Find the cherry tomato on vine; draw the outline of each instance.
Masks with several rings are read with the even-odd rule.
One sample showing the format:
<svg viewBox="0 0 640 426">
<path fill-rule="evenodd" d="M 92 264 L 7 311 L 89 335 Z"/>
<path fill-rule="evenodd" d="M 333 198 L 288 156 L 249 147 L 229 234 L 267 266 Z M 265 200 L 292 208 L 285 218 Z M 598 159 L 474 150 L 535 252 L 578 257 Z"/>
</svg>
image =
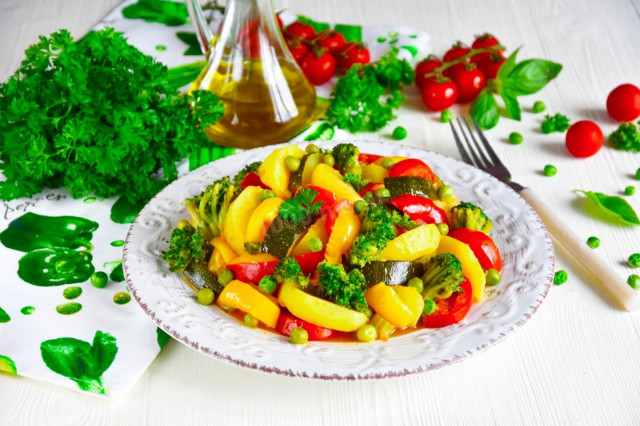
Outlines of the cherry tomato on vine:
<svg viewBox="0 0 640 426">
<path fill-rule="evenodd" d="M 346 43 L 344 35 L 334 30 L 325 30 L 319 34 L 319 40 L 317 41 L 317 45 L 328 49 L 331 51 L 333 51 L 337 49 Z"/>
<path fill-rule="evenodd" d="M 348 70 L 355 64 L 365 64 L 370 62 L 370 52 L 363 44 L 354 42 L 348 42 L 333 51 L 336 61 L 337 67 L 343 69 Z"/>
<path fill-rule="evenodd" d="M 485 34 L 478 35 L 472 44 L 472 49 L 480 49 L 489 47 L 499 45 L 499 41 L 490 33 L 483 33 Z M 473 56 L 469 59 L 473 63 L 479 63 L 484 61 L 488 59 L 491 53 L 492 52 L 483 52 L 485 53 L 480 53 Z"/>
<path fill-rule="evenodd" d="M 435 76 L 427 78 L 424 76 L 442 65 L 442 62 L 436 57 L 431 55 L 417 64 L 415 72 L 415 83 L 417 87 L 421 89 L 427 81 L 434 80 L 437 78 Z"/>
<path fill-rule="evenodd" d="M 297 40 L 287 40 L 287 46 L 296 62 L 300 62 L 303 56 L 309 52 L 308 46 L 299 39 Z"/>
<path fill-rule="evenodd" d="M 333 56 L 327 51 L 323 49 L 323 50 L 317 52 L 309 52 L 301 58 L 300 63 L 301 68 L 304 74 L 311 83 L 315 85 L 320 85 L 325 83 L 330 80 L 335 73 L 336 69 L 336 62 Z"/>
<path fill-rule="evenodd" d="M 506 60 L 501 52 L 497 51 L 490 54 L 489 58 L 479 63 L 478 66 L 483 72 L 487 79 L 496 79 L 497 75 L 500 68 Z"/>
<path fill-rule="evenodd" d="M 470 48 L 462 42 L 458 41 L 444 54 L 443 58 L 443 62 L 450 62 L 460 58 L 470 52 Z M 448 76 L 452 75 L 456 70 L 464 68 L 468 60 L 464 61 L 448 68 L 443 73 Z"/>
<path fill-rule="evenodd" d="M 448 79 L 444 80 L 434 80 L 426 82 L 421 91 L 422 100 L 426 107 L 432 111 L 438 112 L 448 108 L 456 102 L 458 94 L 458 90 L 455 84 L 451 80 Z"/>
<path fill-rule="evenodd" d="M 286 27 L 286 31 L 291 34 L 297 36 L 306 40 L 310 41 L 315 38 L 316 34 L 315 29 L 311 25 L 298 21 L 297 21 Z"/>
<path fill-rule="evenodd" d="M 595 154 L 599 151 L 603 144 L 604 137 L 600 128 L 595 122 L 587 120 L 583 120 L 575 123 L 568 129 L 565 140 L 566 146 L 568 150 L 573 156 L 581 158 L 589 157 Z"/>
<path fill-rule="evenodd" d="M 619 122 L 629 122 L 633 121 L 640 116 L 640 89 L 632 84 L 622 84 L 614 89 L 608 96 L 607 101 L 607 110 L 610 116 L 615 120 Z"/>
<path fill-rule="evenodd" d="M 472 65 L 471 65 L 466 68 L 456 70 L 453 74 L 451 78 L 458 90 L 457 102 L 464 103 L 471 101 L 475 98 L 486 85 L 486 78 L 483 72 L 478 68 Z"/>
</svg>

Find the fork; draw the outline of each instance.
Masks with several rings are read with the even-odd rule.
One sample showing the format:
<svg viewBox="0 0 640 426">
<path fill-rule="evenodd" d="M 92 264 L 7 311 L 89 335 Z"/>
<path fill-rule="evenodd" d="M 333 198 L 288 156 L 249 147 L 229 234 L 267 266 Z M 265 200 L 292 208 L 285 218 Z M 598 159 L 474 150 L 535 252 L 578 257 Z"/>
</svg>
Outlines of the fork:
<svg viewBox="0 0 640 426">
<path fill-rule="evenodd" d="M 510 172 L 495 153 L 475 120 L 471 117 L 464 119 L 456 118 L 458 131 L 452 119 L 450 123 L 455 141 L 463 161 L 484 171 L 502 181 L 520 195 L 538 214 L 555 240 L 559 243 L 585 267 L 611 296 L 615 300 L 626 310 L 631 311 L 640 307 L 640 296 L 578 237 L 532 190 L 512 181 Z"/>
</svg>

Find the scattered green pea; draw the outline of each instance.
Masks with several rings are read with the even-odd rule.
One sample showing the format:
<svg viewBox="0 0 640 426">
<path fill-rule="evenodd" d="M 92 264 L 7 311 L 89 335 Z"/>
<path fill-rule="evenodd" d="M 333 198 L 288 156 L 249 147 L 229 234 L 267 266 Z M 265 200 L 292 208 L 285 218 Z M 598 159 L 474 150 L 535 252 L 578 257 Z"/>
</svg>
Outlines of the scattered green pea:
<svg viewBox="0 0 640 426">
<path fill-rule="evenodd" d="M 66 299 L 70 300 L 75 299 L 81 295 L 83 291 L 81 287 L 77 286 L 70 286 L 72 287 L 65 288 L 63 291 L 63 297 Z"/>
<path fill-rule="evenodd" d="M 357 336 L 358 341 L 365 342 L 370 342 L 375 340 L 378 336 L 377 329 L 373 325 L 369 324 L 365 324 L 358 328 L 356 334 L 356 338 Z"/>
<path fill-rule="evenodd" d="M 523 137 L 520 133 L 516 132 L 512 132 L 509 136 L 509 140 L 511 144 L 518 145 L 522 143 L 523 141 Z"/>
<path fill-rule="evenodd" d="M 446 201 L 452 199 L 455 195 L 453 187 L 449 185 L 443 185 L 438 188 L 437 193 L 438 198 L 442 201 Z"/>
<path fill-rule="evenodd" d="M 540 101 L 536 101 L 533 105 L 532 110 L 535 114 L 545 111 L 546 107 L 546 105 L 544 102 Z"/>
<path fill-rule="evenodd" d="M 289 171 L 294 172 L 298 170 L 300 166 L 300 159 L 294 156 L 289 156 L 285 157 L 284 162 L 285 166 Z"/>
<path fill-rule="evenodd" d="M 259 282 L 258 287 L 260 291 L 267 294 L 271 294 L 276 290 L 277 284 L 277 280 L 271 275 L 265 275 Z"/>
<path fill-rule="evenodd" d="M 441 235 L 447 235 L 449 231 L 449 227 L 448 224 L 444 223 L 438 223 L 440 224 L 436 224 L 436 226 Z"/>
<path fill-rule="evenodd" d="M 544 121 L 541 126 L 541 129 L 544 134 L 548 134 L 554 132 L 555 130 L 555 123 L 552 121 Z"/>
<path fill-rule="evenodd" d="M 250 314 L 246 314 L 244 317 L 243 322 L 244 320 L 244 325 L 250 328 L 254 328 L 257 327 L 259 322 L 257 318 L 254 317 Z"/>
<path fill-rule="evenodd" d="M 635 254 L 631 254 L 628 259 L 628 263 L 631 267 L 635 268 L 639 268 L 640 266 L 640 253 L 633 253 Z"/>
<path fill-rule="evenodd" d="M 205 305 L 211 305 L 213 302 L 215 297 L 214 293 L 211 289 L 204 287 L 197 292 L 197 299 L 200 304 Z"/>
<path fill-rule="evenodd" d="M 421 294 L 424 289 L 424 285 L 423 280 L 417 277 L 414 277 L 409 280 L 407 284 L 408 287 L 414 287 Z"/>
<path fill-rule="evenodd" d="M 276 195 L 274 191 L 266 189 L 263 189 L 260 193 L 260 201 L 263 201 L 267 199 L 276 197 Z"/>
<path fill-rule="evenodd" d="M 108 281 L 108 277 L 106 273 L 102 271 L 97 271 L 99 272 L 94 272 L 91 276 L 90 281 L 93 286 L 97 288 L 104 288 L 106 285 Z"/>
<path fill-rule="evenodd" d="M 24 315 L 31 315 L 34 311 L 35 313 L 36 308 L 32 306 L 25 306 L 19 311 Z"/>
<path fill-rule="evenodd" d="M 183 229 L 188 226 L 190 226 L 190 222 L 188 221 L 189 220 L 183 219 L 178 222 L 177 227 L 179 229 Z"/>
<path fill-rule="evenodd" d="M 234 279 L 234 277 L 233 272 L 228 269 L 223 269 L 219 272 L 218 276 L 218 280 L 221 285 L 225 286 Z"/>
<path fill-rule="evenodd" d="M 66 315 L 70 315 L 74 314 L 78 312 L 82 309 L 82 305 L 79 303 L 75 303 L 70 303 L 63 304 L 56 306 L 56 310 L 59 314 Z"/>
<path fill-rule="evenodd" d="M 382 168 L 383 166 L 385 169 L 389 169 L 390 168 L 395 164 L 395 161 L 391 158 L 387 158 L 389 157 L 385 158 L 381 161 Z"/>
<path fill-rule="evenodd" d="M 116 247 L 122 246 L 124 245 L 124 241 L 122 240 L 115 240 L 110 243 L 111 246 Z"/>
<path fill-rule="evenodd" d="M 635 179 L 638 180 L 640 180 L 640 169 L 639 167 L 636 171 L 635 175 Z"/>
<path fill-rule="evenodd" d="M 323 246 L 322 240 L 318 237 L 314 237 L 309 240 L 307 245 L 309 249 L 313 252 L 317 252 L 322 250 Z"/>
<path fill-rule="evenodd" d="M 332 167 L 335 163 L 335 158 L 330 154 L 327 154 L 323 155 L 323 163 L 324 163 Z"/>
<path fill-rule="evenodd" d="M 387 188 L 381 187 L 375 190 L 375 196 L 378 198 L 385 198 L 390 197 L 390 192 Z"/>
<path fill-rule="evenodd" d="M 305 149 L 306 153 L 311 154 L 319 153 L 320 152 L 320 148 L 317 145 L 313 144 L 308 144 Z"/>
<path fill-rule="evenodd" d="M 130 294 L 126 292 L 117 292 L 113 297 L 113 301 L 117 304 L 122 305 L 126 304 L 130 302 L 131 298 Z"/>
<path fill-rule="evenodd" d="M 490 286 L 494 286 L 500 283 L 501 279 L 501 274 L 496 269 L 492 268 L 491 268 L 486 271 L 486 285 Z"/>
<path fill-rule="evenodd" d="M 449 123 L 453 118 L 453 113 L 448 109 L 446 109 L 442 111 L 440 117 L 441 122 L 445 123 Z"/>
<path fill-rule="evenodd" d="M 404 127 L 400 126 L 397 126 L 393 131 L 392 135 L 393 139 L 398 140 L 402 140 L 406 138 L 407 136 L 407 131 Z"/>
<path fill-rule="evenodd" d="M 627 284 L 634 290 L 636 290 L 640 289 L 640 276 L 635 274 L 633 274 L 629 276 L 627 280 Z"/>
<path fill-rule="evenodd" d="M 161 51 L 165 51 L 167 49 L 165 45 L 156 45 L 155 48 L 156 50 Z"/>
<path fill-rule="evenodd" d="M 551 177 L 557 174 L 557 168 L 554 166 L 550 164 L 546 164 L 548 165 L 545 165 L 543 172 L 545 176 Z"/>
<path fill-rule="evenodd" d="M 357 200 L 354 204 L 354 211 L 356 214 L 360 214 L 363 211 L 367 204 L 367 202 L 363 200 Z"/>
<path fill-rule="evenodd" d="M 624 191 L 625 195 L 630 196 L 635 194 L 635 190 L 636 190 L 634 186 L 627 186 Z"/>
<path fill-rule="evenodd" d="M 380 43 L 382 43 L 386 41 L 386 38 L 384 36 L 380 36 L 377 38 L 377 42 Z"/>
<path fill-rule="evenodd" d="M 560 285 L 564 284 L 568 280 L 568 276 L 567 272 L 563 270 L 558 270 L 560 271 L 555 272 L 553 281 L 554 285 Z"/>
<path fill-rule="evenodd" d="M 587 239 L 587 244 L 590 248 L 594 249 L 599 247 L 600 245 L 600 241 L 598 237 L 592 236 Z"/>
<path fill-rule="evenodd" d="M 422 314 L 424 316 L 432 315 L 437 310 L 437 306 L 436 302 L 431 299 L 426 299 L 424 302 L 424 306 Z"/>
<path fill-rule="evenodd" d="M 294 344 L 303 344 L 307 343 L 308 339 L 308 333 L 304 328 L 298 327 L 296 327 L 291 330 L 290 337 L 290 342 Z"/>
</svg>

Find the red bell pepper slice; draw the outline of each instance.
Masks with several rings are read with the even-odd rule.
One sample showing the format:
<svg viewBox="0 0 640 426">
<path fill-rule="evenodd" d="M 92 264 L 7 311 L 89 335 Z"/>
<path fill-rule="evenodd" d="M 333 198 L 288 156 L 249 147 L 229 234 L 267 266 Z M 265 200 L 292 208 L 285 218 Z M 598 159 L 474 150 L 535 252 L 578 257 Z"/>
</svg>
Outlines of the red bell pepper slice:
<svg viewBox="0 0 640 426">
<path fill-rule="evenodd" d="M 327 235 L 331 235 L 335 223 L 341 210 L 348 208 L 353 209 L 353 204 L 349 201 L 345 199 L 341 199 L 333 204 L 327 215 L 326 226 Z"/>
<path fill-rule="evenodd" d="M 374 154 L 360 153 L 358 157 L 359 164 L 360 163 L 367 164 L 371 164 L 384 156 Z"/>
<path fill-rule="evenodd" d="M 470 282 L 466 279 L 460 285 L 462 292 L 454 293 L 448 298 L 436 302 L 436 311 L 432 314 L 423 317 L 423 323 L 425 328 L 441 328 L 458 322 L 464 318 L 470 309 L 472 297 L 472 291 Z"/>
<path fill-rule="evenodd" d="M 485 271 L 491 268 L 496 269 L 499 273 L 502 268 L 502 262 L 500 253 L 492 238 L 480 231 L 471 230 L 466 228 L 459 228 L 449 232 L 448 236 L 460 241 L 468 245 L 476 256 L 482 267 Z"/>
<path fill-rule="evenodd" d="M 421 160 L 412 158 L 400 161 L 392 166 L 389 170 L 389 177 L 413 176 L 417 177 L 421 177 L 430 181 L 431 183 L 435 183 L 435 175 L 429 166 Z"/>
<path fill-rule="evenodd" d="M 312 252 L 293 257 L 297 260 L 297 261 L 303 273 L 308 276 L 313 274 L 316 272 L 318 264 L 324 260 L 325 250 L 321 250 L 317 252 Z"/>
<path fill-rule="evenodd" d="M 411 220 L 415 221 L 419 224 L 437 224 L 441 223 L 448 224 L 446 214 L 444 210 L 435 205 L 433 201 L 429 199 L 420 196 L 408 194 L 404 194 L 391 200 L 388 203 L 400 211 L 408 215 Z"/>
<path fill-rule="evenodd" d="M 264 276 L 273 274 L 276 266 L 281 260 L 273 260 L 273 261 L 250 263 L 228 264 L 226 267 L 233 272 L 234 278 L 243 282 L 257 284 Z"/>
<path fill-rule="evenodd" d="M 270 189 L 269 187 L 262 182 L 258 174 L 254 172 L 248 172 L 243 180 L 240 184 L 240 185 L 243 189 L 249 186 L 258 186 L 264 189 Z"/>
<path fill-rule="evenodd" d="M 325 340 L 332 337 L 341 332 L 312 324 L 294 316 L 284 309 L 281 312 L 276 325 L 276 330 L 285 336 L 289 336 L 294 328 L 299 327 L 304 329 L 308 332 L 308 341 L 318 341 Z"/>
<path fill-rule="evenodd" d="M 303 188 L 307 188 L 316 191 L 318 195 L 314 198 L 313 202 L 321 202 L 323 203 L 320 209 L 319 214 L 321 216 L 329 212 L 336 200 L 336 195 L 329 191 L 323 188 L 317 186 L 309 185 L 305 185 L 300 187 L 296 190 L 295 195 Z"/>
</svg>

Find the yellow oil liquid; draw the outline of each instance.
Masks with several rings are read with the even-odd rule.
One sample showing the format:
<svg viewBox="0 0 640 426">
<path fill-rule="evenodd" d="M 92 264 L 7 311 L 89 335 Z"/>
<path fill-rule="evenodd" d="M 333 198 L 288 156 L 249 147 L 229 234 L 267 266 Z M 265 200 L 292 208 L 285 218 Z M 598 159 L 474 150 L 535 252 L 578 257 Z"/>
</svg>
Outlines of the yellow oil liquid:
<svg viewBox="0 0 640 426">
<path fill-rule="evenodd" d="M 220 145 L 247 149 L 287 141 L 302 131 L 316 116 L 316 97 L 315 90 L 301 73 L 290 64 L 284 61 L 280 63 L 280 69 L 263 69 L 261 60 L 245 60 L 242 73 L 238 76 L 227 62 L 221 62 L 216 71 L 205 68 L 193 85 L 191 89 L 210 90 L 223 102 L 225 109 L 224 115 L 216 124 L 205 129 L 208 139 Z"/>
</svg>

